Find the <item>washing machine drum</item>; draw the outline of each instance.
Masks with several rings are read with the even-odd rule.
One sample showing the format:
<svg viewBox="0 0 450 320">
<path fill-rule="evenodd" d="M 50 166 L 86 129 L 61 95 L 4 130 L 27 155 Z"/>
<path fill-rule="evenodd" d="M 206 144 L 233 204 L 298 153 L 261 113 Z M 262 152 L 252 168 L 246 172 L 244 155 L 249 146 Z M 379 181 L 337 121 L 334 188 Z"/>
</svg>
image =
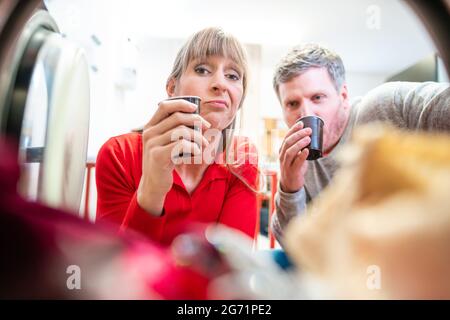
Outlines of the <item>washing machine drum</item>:
<svg viewBox="0 0 450 320">
<path fill-rule="evenodd" d="M 88 66 L 83 51 L 62 36 L 59 32 L 55 22 L 46 10 L 37 10 L 19 31 L 13 51 L 9 56 L 10 61 L 6 64 L 7 70 L 2 70 L 2 78 L 0 90 L 0 118 L 1 134 L 8 136 L 18 144 L 18 160 L 21 166 L 21 175 L 18 188 L 20 193 L 28 199 L 41 202 L 47 205 L 68 210 L 77 213 L 79 210 L 83 187 L 87 151 L 89 120 L 89 79 Z"/>
</svg>

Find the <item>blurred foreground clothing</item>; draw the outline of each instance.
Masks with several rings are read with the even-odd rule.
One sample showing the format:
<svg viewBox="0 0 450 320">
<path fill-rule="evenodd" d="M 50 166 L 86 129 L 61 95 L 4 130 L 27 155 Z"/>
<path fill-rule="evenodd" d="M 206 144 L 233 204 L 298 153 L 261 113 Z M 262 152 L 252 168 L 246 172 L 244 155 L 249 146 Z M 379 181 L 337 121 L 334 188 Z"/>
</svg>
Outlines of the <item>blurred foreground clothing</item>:
<svg viewBox="0 0 450 320">
<path fill-rule="evenodd" d="M 153 243 L 136 234 L 127 233 L 118 238 L 115 229 L 107 225 L 94 225 L 80 219 L 73 215 L 38 204 L 26 201 L 17 194 L 16 187 L 20 173 L 15 145 L 0 139 L 0 210 L 0 298 L 112 299 L 208 299 L 207 288 L 211 279 L 226 272 L 227 267 L 216 250 L 204 239 L 204 227 L 192 226 L 181 236 L 173 235 L 171 247 Z"/>
<path fill-rule="evenodd" d="M 340 157 L 342 168 L 337 172 L 333 182 L 309 208 L 308 213 L 294 218 L 286 230 L 286 249 L 293 262 L 303 270 L 318 279 L 327 289 L 327 295 L 333 299 L 450 299 L 450 196 L 450 135 L 399 130 L 392 126 L 370 124 L 356 129 L 355 134 Z"/>
</svg>

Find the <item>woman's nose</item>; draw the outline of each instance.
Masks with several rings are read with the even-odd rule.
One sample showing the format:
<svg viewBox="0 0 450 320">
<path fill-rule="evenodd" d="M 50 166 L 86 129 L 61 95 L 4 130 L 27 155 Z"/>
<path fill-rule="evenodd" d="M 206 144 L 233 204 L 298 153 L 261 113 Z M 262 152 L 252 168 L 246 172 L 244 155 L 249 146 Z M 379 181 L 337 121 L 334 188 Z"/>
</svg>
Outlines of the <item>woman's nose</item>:
<svg viewBox="0 0 450 320">
<path fill-rule="evenodd" d="M 225 91 L 227 87 L 225 76 L 224 74 L 220 72 L 216 72 L 213 76 L 211 81 L 211 87 L 213 90 L 214 91 Z"/>
</svg>

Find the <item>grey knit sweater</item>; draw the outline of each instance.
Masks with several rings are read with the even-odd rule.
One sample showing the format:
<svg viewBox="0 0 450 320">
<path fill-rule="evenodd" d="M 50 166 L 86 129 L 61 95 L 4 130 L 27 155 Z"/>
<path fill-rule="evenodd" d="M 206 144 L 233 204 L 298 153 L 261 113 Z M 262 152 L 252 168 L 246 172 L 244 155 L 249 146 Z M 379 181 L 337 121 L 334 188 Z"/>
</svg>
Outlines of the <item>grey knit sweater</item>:
<svg viewBox="0 0 450 320">
<path fill-rule="evenodd" d="M 278 187 L 278 192 L 275 199 L 276 205 L 276 212 L 273 216 L 272 227 L 277 240 L 282 243 L 283 229 L 294 216 L 306 212 L 307 204 L 312 200 L 328 185 L 339 165 L 335 158 L 336 154 L 348 140 L 354 128 L 359 125 L 377 121 L 387 122 L 397 127 L 414 130 L 439 131 L 450 132 L 450 88 L 448 83 L 442 83 L 426 82 L 422 83 L 408 82 L 389 82 L 381 85 L 372 90 L 362 98 L 355 100 L 352 105 L 348 124 L 338 144 L 328 156 L 314 161 L 309 162 L 306 174 L 304 187 L 295 193 L 285 193 Z"/>
</svg>

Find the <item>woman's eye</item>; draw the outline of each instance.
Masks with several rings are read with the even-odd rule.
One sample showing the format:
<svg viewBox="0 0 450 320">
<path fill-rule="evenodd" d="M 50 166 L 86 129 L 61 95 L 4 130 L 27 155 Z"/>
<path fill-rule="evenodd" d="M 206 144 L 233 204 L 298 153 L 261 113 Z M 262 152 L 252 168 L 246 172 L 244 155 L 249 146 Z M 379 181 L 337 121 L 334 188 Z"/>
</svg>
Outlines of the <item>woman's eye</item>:
<svg viewBox="0 0 450 320">
<path fill-rule="evenodd" d="M 194 69 L 196 73 L 201 74 L 206 74 L 210 72 L 204 67 L 200 66 L 199 66 Z"/>
<path fill-rule="evenodd" d="M 233 74 L 228 74 L 227 77 L 232 80 L 237 81 L 241 80 L 240 79 L 240 76 L 237 74 L 235 74 L 231 73 Z"/>
</svg>

